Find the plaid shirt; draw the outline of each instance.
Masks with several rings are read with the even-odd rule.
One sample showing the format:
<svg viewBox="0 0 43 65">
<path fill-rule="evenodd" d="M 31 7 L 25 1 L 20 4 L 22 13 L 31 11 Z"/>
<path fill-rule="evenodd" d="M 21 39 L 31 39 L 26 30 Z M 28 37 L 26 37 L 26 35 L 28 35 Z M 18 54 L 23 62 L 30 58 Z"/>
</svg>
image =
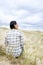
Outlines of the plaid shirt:
<svg viewBox="0 0 43 65">
<path fill-rule="evenodd" d="M 5 41 L 6 48 L 6 52 L 7 54 L 11 54 L 16 57 L 20 55 L 22 51 L 23 43 L 24 45 L 24 40 L 23 33 L 18 30 L 13 30 L 15 29 L 11 30 L 7 33 L 7 35 Z"/>
</svg>

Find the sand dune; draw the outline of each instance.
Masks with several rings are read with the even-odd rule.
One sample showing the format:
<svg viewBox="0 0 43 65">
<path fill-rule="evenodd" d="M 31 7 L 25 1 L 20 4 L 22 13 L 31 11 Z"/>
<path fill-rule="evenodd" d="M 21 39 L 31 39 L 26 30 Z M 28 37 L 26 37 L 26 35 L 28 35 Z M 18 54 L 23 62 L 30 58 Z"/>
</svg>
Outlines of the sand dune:
<svg viewBox="0 0 43 65">
<path fill-rule="evenodd" d="M 26 59 L 24 59 L 26 61 L 24 62 L 25 65 L 29 65 L 30 63 L 31 65 L 43 65 L 43 32 L 40 32 L 40 31 L 23 31 L 25 36 L 24 54 Z M 6 33 L 8 30 L 7 28 L 0 28 L 0 47 L 2 45 L 2 46 L 5 46 L 4 43 L 5 42 L 5 36 L 6 36 Z M 5 64 L 3 64 L 3 62 L 1 63 L 1 60 L 0 61 L 1 64 L 0 65 L 5 65 Z M 4 63 L 5 63 L 5 60 L 4 60 Z M 1 59 L 2 57 L 0 56 Z M 19 63 L 18 65 L 20 65 Z M 9 63 L 9 62 L 8 63 Z M 9 64 L 10 65 L 10 64 Z M 22 65 L 22 64 L 21 65 Z"/>
</svg>

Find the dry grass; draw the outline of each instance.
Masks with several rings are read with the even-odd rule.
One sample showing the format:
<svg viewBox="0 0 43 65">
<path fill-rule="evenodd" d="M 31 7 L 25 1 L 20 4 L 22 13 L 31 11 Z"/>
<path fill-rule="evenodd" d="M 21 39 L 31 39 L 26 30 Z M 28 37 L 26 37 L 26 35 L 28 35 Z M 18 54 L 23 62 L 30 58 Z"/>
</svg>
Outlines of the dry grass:
<svg viewBox="0 0 43 65">
<path fill-rule="evenodd" d="M 10 55 L 6 55 L 5 50 L 4 39 L 5 41 L 6 32 L 9 30 L 4 28 L 2 29 L 0 29 L 0 58 L 5 57 L 7 57 L 5 58 L 9 60 L 6 61 L 12 62 L 8 65 L 12 65 L 10 64 L 15 65 L 15 64 L 18 65 L 43 65 L 43 32 L 37 31 L 23 31 L 25 36 L 25 40 L 24 51 L 24 56 L 20 57 L 17 59 L 14 58 Z M 24 57 L 24 58 L 23 59 L 23 57 Z M 4 60 L 5 60 L 6 59 L 4 59 Z M 0 63 L 0 65 L 1 65 L 1 64 Z M 3 65 L 3 64 L 2 63 L 2 65 Z"/>
</svg>

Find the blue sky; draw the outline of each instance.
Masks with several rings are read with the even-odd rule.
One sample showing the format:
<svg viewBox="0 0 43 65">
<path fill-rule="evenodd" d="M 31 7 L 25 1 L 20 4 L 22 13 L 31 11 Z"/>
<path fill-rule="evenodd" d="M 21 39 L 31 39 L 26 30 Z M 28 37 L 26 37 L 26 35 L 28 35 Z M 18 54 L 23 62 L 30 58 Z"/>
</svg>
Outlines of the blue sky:
<svg viewBox="0 0 43 65">
<path fill-rule="evenodd" d="M 10 21 L 12 20 L 16 20 L 18 23 L 20 27 L 25 28 L 30 28 L 43 29 L 43 0 L 0 0 L 0 26 L 3 25 L 9 25 Z"/>
</svg>

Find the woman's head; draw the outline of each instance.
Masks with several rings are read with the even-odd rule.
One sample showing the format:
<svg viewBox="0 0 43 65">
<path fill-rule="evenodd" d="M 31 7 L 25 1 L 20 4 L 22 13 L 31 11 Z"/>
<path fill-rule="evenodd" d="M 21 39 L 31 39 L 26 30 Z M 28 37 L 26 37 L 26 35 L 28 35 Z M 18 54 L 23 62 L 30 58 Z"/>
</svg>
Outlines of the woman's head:
<svg viewBox="0 0 43 65">
<path fill-rule="evenodd" d="M 10 29 L 18 29 L 18 25 L 16 21 L 11 21 L 10 24 Z"/>
</svg>

